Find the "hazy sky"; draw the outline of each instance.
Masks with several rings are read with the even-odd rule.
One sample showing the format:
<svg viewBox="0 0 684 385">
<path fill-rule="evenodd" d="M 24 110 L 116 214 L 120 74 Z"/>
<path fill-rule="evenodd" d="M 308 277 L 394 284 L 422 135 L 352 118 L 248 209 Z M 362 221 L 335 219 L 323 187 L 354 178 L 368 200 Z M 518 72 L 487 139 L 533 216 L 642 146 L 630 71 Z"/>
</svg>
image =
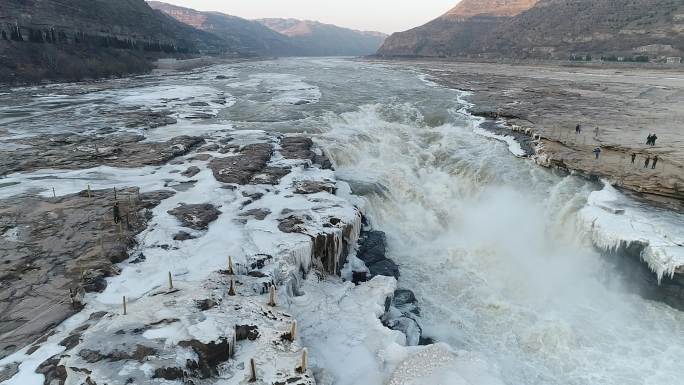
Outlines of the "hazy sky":
<svg viewBox="0 0 684 385">
<path fill-rule="evenodd" d="M 170 3 L 205 11 L 217 11 L 251 19 L 269 17 L 282 17 L 315 20 L 323 22 L 356 29 L 381 31 L 388 33 L 406 30 L 425 23 L 435 18 L 453 7 L 460 0 L 160 0 Z"/>
</svg>

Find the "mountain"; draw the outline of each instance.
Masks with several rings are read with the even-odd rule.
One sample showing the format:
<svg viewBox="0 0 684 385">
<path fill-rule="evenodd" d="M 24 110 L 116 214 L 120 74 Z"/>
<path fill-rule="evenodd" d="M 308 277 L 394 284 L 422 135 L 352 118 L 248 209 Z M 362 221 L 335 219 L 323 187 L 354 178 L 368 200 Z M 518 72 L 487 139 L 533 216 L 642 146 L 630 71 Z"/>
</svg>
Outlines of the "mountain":
<svg viewBox="0 0 684 385">
<path fill-rule="evenodd" d="M 298 54 L 299 48 L 294 45 L 288 37 L 274 31 L 258 22 L 216 12 L 202 12 L 187 8 L 156 1 L 147 1 L 151 7 L 164 13 L 183 23 L 187 24 L 193 27 L 213 34 L 227 41 L 233 46 L 238 47 L 241 52 L 247 52 L 261 56 L 284 56 Z"/>
<path fill-rule="evenodd" d="M 143 0 L 2 0 L 0 7 L 0 82 L 38 81 L 44 79 L 69 80 L 141 72 L 149 69 L 151 60 L 159 57 L 198 54 L 236 54 L 236 50 L 223 40 L 211 34 L 191 27 L 150 8 Z"/>
<path fill-rule="evenodd" d="M 375 53 L 387 36 L 378 32 L 368 32 L 358 31 L 313 21 L 304 21 L 292 19 L 262 19 L 253 21 L 217 12 L 205 12 L 156 1 L 147 1 L 151 7 L 195 28 L 211 33 L 243 51 L 262 56 L 362 56 Z"/>
<path fill-rule="evenodd" d="M 359 31 L 313 21 L 307 21 L 292 19 L 269 18 L 256 20 L 265 26 L 290 38 L 290 41 L 300 49 L 300 54 L 304 56 L 363 56 L 375 53 L 388 35 L 378 32 Z"/>
<path fill-rule="evenodd" d="M 408 31 L 394 34 L 388 38 L 378 52 L 380 56 L 458 57 L 501 58 L 535 58 L 558 59 L 598 57 L 613 58 L 656 58 L 664 56 L 681 56 L 684 51 L 684 0 L 463 0 L 449 12 L 426 24 Z"/>
</svg>

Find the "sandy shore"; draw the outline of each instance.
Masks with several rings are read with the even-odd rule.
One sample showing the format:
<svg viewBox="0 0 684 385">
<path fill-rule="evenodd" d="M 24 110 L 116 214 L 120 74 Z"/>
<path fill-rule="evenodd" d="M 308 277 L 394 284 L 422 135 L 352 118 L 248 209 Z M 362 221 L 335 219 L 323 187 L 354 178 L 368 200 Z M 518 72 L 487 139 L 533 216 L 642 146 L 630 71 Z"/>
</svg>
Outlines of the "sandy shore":
<svg viewBox="0 0 684 385">
<path fill-rule="evenodd" d="M 638 68 L 614 68 L 514 65 L 483 63 L 450 63 L 410 62 L 443 85 L 473 92 L 468 99 L 474 105 L 471 110 L 476 115 L 504 118 L 509 125 L 529 128 L 543 137 L 539 164 L 560 167 L 594 177 L 606 178 L 617 187 L 636 192 L 645 199 L 663 203 L 672 208 L 684 211 L 684 102 L 684 72 L 670 69 Z M 645 158 L 658 155 L 659 159 L 655 169 L 644 167 Z M 655 146 L 646 146 L 646 137 L 653 132 L 659 137 Z M 596 160 L 592 152 L 597 146 L 602 149 L 600 159 Z M 582 127 L 581 134 L 575 134 L 575 126 L 579 123 Z M 633 153 L 637 154 L 634 165 L 630 161 Z"/>
</svg>

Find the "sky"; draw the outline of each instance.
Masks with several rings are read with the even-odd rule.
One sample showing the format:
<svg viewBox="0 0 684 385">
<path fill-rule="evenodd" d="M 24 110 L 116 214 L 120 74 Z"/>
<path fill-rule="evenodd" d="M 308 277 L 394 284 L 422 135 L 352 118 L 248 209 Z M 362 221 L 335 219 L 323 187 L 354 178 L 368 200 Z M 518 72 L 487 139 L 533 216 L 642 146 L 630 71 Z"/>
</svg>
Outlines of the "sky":
<svg viewBox="0 0 684 385">
<path fill-rule="evenodd" d="M 286 18 L 308 19 L 355 29 L 377 31 L 388 33 L 403 31 L 423 24 L 443 14 L 457 4 L 459 0 L 159 0 L 169 3 L 183 6 L 203 11 L 217 11 L 249 19 L 273 17 Z"/>
</svg>

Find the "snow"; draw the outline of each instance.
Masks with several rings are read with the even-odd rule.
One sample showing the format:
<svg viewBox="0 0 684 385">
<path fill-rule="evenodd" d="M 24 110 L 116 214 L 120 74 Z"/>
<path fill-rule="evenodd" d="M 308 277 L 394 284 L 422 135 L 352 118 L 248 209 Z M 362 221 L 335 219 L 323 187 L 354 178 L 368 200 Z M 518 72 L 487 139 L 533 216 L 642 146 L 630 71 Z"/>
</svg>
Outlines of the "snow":
<svg viewBox="0 0 684 385">
<path fill-rule="evenodd" d="M 127 261 L 120 264 L 121 274 L 108 279 L 108 286 L 103 293 L 86 295 L 87 308 L 60 326 L 60 330 L 31 355 L 26 354 L 26 348 L 2 360 L 0 365 L 20 361 L 20 372 L 6 384 L 30 384 L 42 382 L 42 376 L 34 373 L 37 365 L 65 349 L 57 344 L 92 314 L 100 310 L 108 313 L 102 321 L 94 323 L 84 334 L 79 350 L 88 348 L 102 352 L 127 351 L 136 344 L 155 347 L 160 353 L 141 365 L 132 361 L 85 363 L 78 354 L 64 359 L 67 367 L 87 367 L 92 370 L 91 379 L 98 383 L 115 382 L 122 378 L 148 379 L 157 367 L 185 365 L 185 359 L 194 355 L 191 350 L 177 346 L 178 342 L 193 339 L 206 343 L 225 337 L 231 341 L 235 324 L 258 324 L 261 337 L 254 343 L 239 343 L 235 359 L 223 364 L 220 375 L 228 384 L 241 382 L 246 377 L 249 358 L 256 358 L 260 378 L 271 383 L 282 378 L 282 373 L 291 373 L 300 358 L 303 345 L 296 341 L 284 349 L 273 345 L 288 328 L 291 317 L 274 308 L 277 320 L 265 321 L 255 315 L 263 313 L 267 294 L 261 292 L 264 280 L 236 275 L 238 297 L 226 296 L 229 279 L 214 272 L 226 267 L 228 255 L 232 256 L 234 265 L 246 266 L 254 255 L 267 254 L 274 257 L 265 269 L 281 288 L 277 293 L 277 302 L 296 315 L 303 339 L 315 329 L 322 333 L 331 323 L 317 323 L 323 319 L 316 313 L 307 313 L 302 301 L 313 305 L 313 310 L 328 305 L 314 274 L 303 280 L 298 273 L 312 268 L 312 238 L 305 234 L 286 234 L 277 229 L 281 212 L 286 209 L 307 219 L 303 226 L 307 234 L 333 233 L 338 249 L 335 256 L 342 257 L 342 229 L 328 226 L 333 217 L 352 227 L 348 242 L 355 245 L 361 228 L 360 211 L 347 199 L 351 194 L 348 184 L 340 182 L 340 196 L 324 192 L 305 195 L 292 193 L 298 181 L 335 181 L 334 171 L 311 167 L 308 161 L 287 160 L 276 154 L 269 166 L 289 166 L 292 171 L 275 186 L 265 185 L 236 186 L 230 190 L 215 179 L 206 161 L 190 160 L 194 154 L 183 157 L 184 165 L 132 168 L 99 167 L 82 170 L 42 170 L 30 173 L 9 175 L 5 181 L 19 183 L 1 190 L 2 198 L 37 190 L 44 196 L 51 197 L 53 185 L 58 196 L 82 191 L 87 184 L 93 189 L 140 186 L 142 192 L 154 191 L 187 180 L 174 171 L 193 165 L 202 170 L 192 179 L 198 181 L 152 208 L 152 219 L 147 229 L 138 236 L 138 245 L 131 255 L 145 254 L 145 261 L 137 263 Z M 381 383 L 384 373 L 375 363 L 374 358 L 387 343 L 403 343 L 405 336 L 383 327 L 378 318 L 382 314 L 385 298 L 393 292 L 396 282 L 393 278 L 377 279 L 367 285 L 356 287 L 337 278 L 329 278 L 329 282 L 319 284 L 342 297 L 334 303 L 340 307 L 326 315 L 329 322 L 339 319 L 340 311 L 349 317 L 347 323 L 351 329 L 338 328 L 340 342 L 354 338 L 356 342 L 344 350 L 366 355 L 367 365 L 376 367 L 377 383 Z M 223 213 L 206 231 L 189 231 L 199 237 L 182 242 L 170 240 L 174 233 L 185 229 L 167 211 L 182 203 L 212 203 Z M 262 131 L 230 131 L 236 145 L 275 140 L 270 134 Z M 194 301 L 205 298 L 220 299 L 220 307 L 199 312 Z M 268 208 L 272 213 L 262 220 L 239 216 L 245 210 Z M 155 324 L 135 337 L 127 334 L 112 336 L 118 330 L 129 330 Z M 368 325 L 367 337 L 373 342 L 371 347 L 352 333 Z M 71 381 L 85 381 L 85 375 L 69 369 Z M 336 352 L 315 358 L 312 350 L 311 360 L 321 359 L 340 360 Z M 257 192 L 264 195 L 253 203 L 244 197 Z M 175 292 L 167 290 L 169 271 L 173 276 Z M 122 299 L 126 296 L 128 315 L 122 316 Z M 214 158 L 232 155 L 209 152 Z M 213 136 L 220 138 L 224 132 L 215 129 Z M 301 298 L 293 295 L 300 291 L 306 292 Z M 165 319 L 179 321 L 156 324 Z"/>
<path fill-rule="evenodd" d="M 602 190 L 591 193 L 586 206 L 579 211 L 578 216 L 580 225 L 583 231 L 587 232 L 595 245 L 606 251 L 612 251 L 632 246 L 643 248 L 640 255 L 650 268 L 657 276 L 659 282 L 665 277 L 673 277 L 675 273 L 684 273 L 684 216 L 668 211 L 640 205 L 633 201 L 626 198 L 606 181 Z"/>
</svg>

